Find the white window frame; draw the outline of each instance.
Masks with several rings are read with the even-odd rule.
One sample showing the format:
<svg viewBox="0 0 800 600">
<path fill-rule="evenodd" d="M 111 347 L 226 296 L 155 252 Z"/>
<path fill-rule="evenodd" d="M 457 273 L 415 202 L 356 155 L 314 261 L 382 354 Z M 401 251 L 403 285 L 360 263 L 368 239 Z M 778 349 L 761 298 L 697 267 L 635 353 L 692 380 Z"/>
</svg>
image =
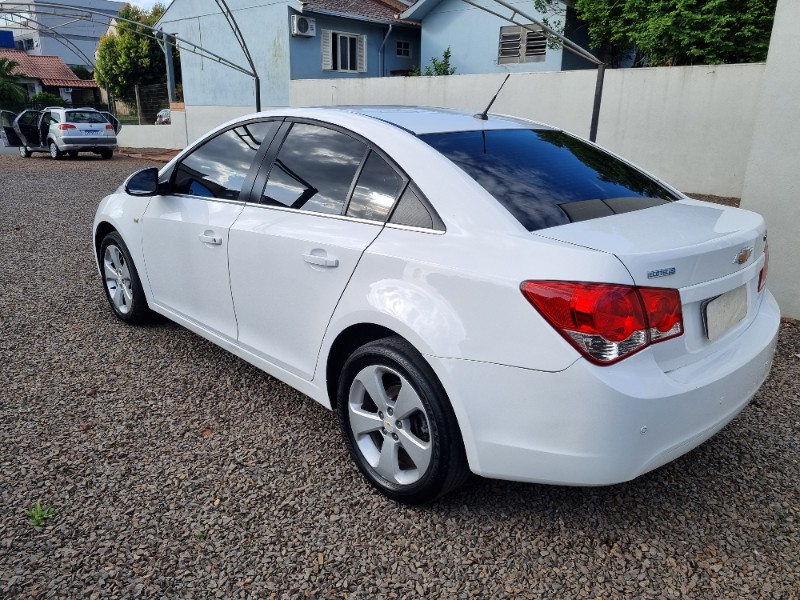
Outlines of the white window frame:
<svg viewBox="0 0 800 600">
<path fill-rule="evenodd" d="M 357 34 L 349 32 L 322 29 L 321 35 L 322 70 L 333 71 L 345 73 L 363 73 L 367 72 L 367 36 L 362 34 Z M 340 45 L 340 39 L 344 37 L 349 40 L 348 45 L 352 43 L 356 44 L 356 65 L 346 65 L 351 68 L 346 69 L 342 68 L 342 57 L 339 51 Z M 336 44 L 337 50 L 336 55 L 338 64 L 334 64 L 334 44 Z M 350 54 L 348 50 L 348 63 Z"/>
<path fill-rule="evenodd" d="M 396 57 L 402 59 L 411 59 L 412 55 L 411 42 L 406 40 L 396 40 Z M 403 51 L 404 49 L 408 53 L 401 53 L 401 44 L 404 45 Z"/>
<path fill-rule="evenodd" d="M 543 62 L 546 58 L 547 42 L 543 32 L 539 27 L 532 25 L 535 31 L 523 26 L 504 26 L 500 28 L 498 46 L 497 64 L 510 64 L 534 62 Z"/>
</svg>

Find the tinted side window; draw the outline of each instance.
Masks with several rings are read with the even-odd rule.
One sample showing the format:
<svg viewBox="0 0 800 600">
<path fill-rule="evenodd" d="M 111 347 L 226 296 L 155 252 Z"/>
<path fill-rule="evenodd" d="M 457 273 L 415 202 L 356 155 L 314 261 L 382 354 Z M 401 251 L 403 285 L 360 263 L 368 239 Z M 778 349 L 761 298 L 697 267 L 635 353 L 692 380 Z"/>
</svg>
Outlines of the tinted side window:
<svg viewBox="0 0 800 600">
<path fill-rule="evenodd" d="M 508 130 L 478 131 L 424 135 L 420 137 L 460 167 L 505 207 L 527 230 L 532 231 L 582 220 L 645 208 L 677 199 L 675 195 L 656 181 L 630 165 L 595 147 L 559 130 Z"/>
<path fill-rule="evenodd" d="M 401 189 L 402 179 L 388 163 L 375 152 L 371 152 L 359 176 L 358 181 L 346 213 L 349 216 L 356 218 L 384 221 Z"/>
<path fill-rule="evenodd" d="M 262 202 L 269 205 L 282 206 L 328 214 L 342 214 L 356 172 L 366 152 L 365 144 L 337 131 L 309 124 L 294 123 L 275 160 L 262 196 Z"/>
<path fill-rule="evenodd" d="M 428 209 L 415 190 L 412 185 L 409 185 L 402 195 L 390 219 L 390 223 L 428 229 L 445 230 L 438 217 L 435 218 Z"/>
<path fill-rule="evenodd" d="M 230 199 L 238 199 L 243 184 L 258 149 L 270 127 L 268 121 L 249 124 L 225 131 L 207 142 L 187 156 L 177 167 L 172 192 L 197 196 Z"/>
</svg>

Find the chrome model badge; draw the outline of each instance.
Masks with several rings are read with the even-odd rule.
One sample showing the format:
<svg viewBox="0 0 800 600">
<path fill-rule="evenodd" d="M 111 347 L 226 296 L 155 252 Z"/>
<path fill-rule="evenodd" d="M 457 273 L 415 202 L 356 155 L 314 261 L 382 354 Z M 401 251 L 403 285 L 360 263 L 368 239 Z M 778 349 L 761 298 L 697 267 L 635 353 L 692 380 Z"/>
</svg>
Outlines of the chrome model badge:
<svg viewBox="0 0 800 600">
<path fill-rule="evenodd" d="M 751 257 L 753 253 L 753 246 L 742 248 L 734 258 L 733 264 L 741 265 L 747 262 Z"/>
<path fill-rule="evenodd" d="M 667 268 L 659 269 L 647 272 L 647 278 L 656 278 L 668 276 L 673 275 L 677 272 L 675 267 L 669 267 Z"/>
</svg>

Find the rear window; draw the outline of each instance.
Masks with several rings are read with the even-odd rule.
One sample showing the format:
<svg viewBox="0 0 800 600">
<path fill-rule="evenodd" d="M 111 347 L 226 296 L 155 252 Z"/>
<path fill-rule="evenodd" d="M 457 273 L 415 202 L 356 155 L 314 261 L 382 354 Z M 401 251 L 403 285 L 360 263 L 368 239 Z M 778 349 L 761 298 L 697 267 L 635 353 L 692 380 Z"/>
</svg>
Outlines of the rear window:
<svg viewBox="0 0 800 600">
<path fill-rule="evenodd" d="M 560 131 L 515 129 L 427 134 L 419 137 L 454 162 L 500 202 L 529 231 L 646 208 L 678 199 L 676 195 L 637 169 L 599 149 Z"/>
<path fill-rule="evenodd" d="M 83 111 L 66 111 L 66 123 L 88 123 L 93 124 L 104 123 L 102 124 L 108 123 L 107 119 L 101 114 L 97 112 Z"/>
</svg>

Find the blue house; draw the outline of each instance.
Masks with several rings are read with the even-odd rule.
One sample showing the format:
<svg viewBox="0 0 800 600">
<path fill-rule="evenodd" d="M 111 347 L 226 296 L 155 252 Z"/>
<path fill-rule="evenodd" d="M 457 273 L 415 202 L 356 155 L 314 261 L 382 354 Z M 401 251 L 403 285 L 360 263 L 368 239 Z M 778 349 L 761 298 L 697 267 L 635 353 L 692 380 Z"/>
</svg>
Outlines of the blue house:
<svg viewBox="0 0 800 600">
<path fill-rule="evenodd" d="M 420 24 L 398 16 L 410 3 L 400 0 L 228 0 L 228 4 L 243 34 L 261 81 L 262 107 L 286 105 L 290 104 L 290 81 L 296 79 L 315 79 L 349 77 L 379 77 L 405 74 L 419 64 Z M 156 25 L 166 33 L 174 34 L 244 67 L 248 64 L 218 6 L 209 0 L 174 0 Z M 253 106 L 255 91 L 252 78 L 206 57 L 201 57 L 181 49 L 181 61 L 184 98 L 186 105 L 231 106 Z"/>
<path fill-rule="evenodd" d="M 432 57 L 440 57 L 449 46 L 451 53 L 451 65 L 456 67 L 456 74 L 505 73 L 567 70 L 594 67 L 591 63 L 562 48 L 550 48 L 543 34 L 512 23 L 460 0 L 419 0 L 401 14 L 403 18 L 421 22 L 421 43 L 422 65 L 429 63 Z M 585 28 L 578 21 L 570 2 L 564 2 L 556 15 L 549 15 L 551 20 L 557 20 L 565 25 L 566 36 L 584 47 L 588 46 L 588 35 Z M 506 0 L 508 4 L 539 21 L 548 16 L 536 11 L 532 0 Z M 491 0 L 479 0 L 481 5 L 500 15 L 511 15 L 512 11 Z M 515 21 L 527 24 L 522 16 L 517 15 Z"/>
</svg>

